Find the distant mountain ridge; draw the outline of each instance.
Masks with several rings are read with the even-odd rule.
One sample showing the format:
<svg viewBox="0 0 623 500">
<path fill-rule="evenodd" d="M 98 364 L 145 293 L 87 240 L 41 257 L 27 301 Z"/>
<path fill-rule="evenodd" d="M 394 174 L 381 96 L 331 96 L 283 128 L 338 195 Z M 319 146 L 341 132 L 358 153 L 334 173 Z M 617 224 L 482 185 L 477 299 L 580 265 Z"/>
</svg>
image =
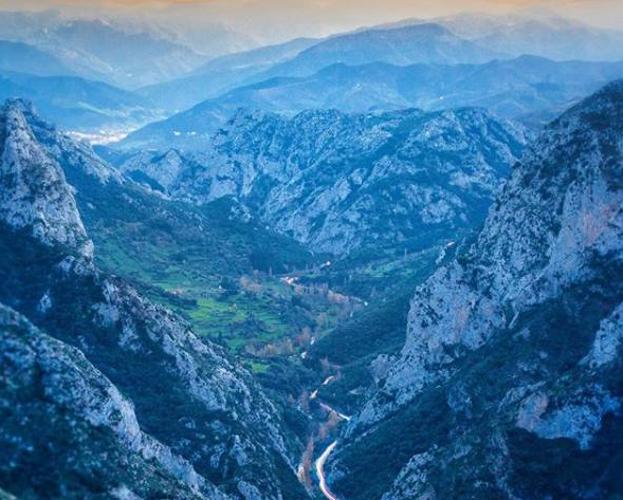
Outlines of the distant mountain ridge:
<svg viewBox="0 0 623 500">
<path fill-rule="evenodd" d="M 0 35 L 0 70 L 4 71 L 28 73 L 39 76 L 49 76 L 70 75 L 74 74 L 72 69 L 63 62 L 57 57 L 25 43 L 2 40 Z"/>
<path fill-rule="evenodd" d="M 190 71 L 206 59 L 186 47 L 148 33 L 124 31 L 111 24 L 100 21 L 78 20 L 60 24 L 53 29 L 42 34 L 34 42 L 66 61 L 70 61 L 75 67 L 74 71 L 88 77 L 102 79 L 111 83 L 128 88 L 134 88 L 166 79 Z M 121 52 L 118 47 L 124 47 Z"/>
<path fill-rule="evenodd" d="M 433 23 L 439 24 L 458 36 L 484 47 L 493 47 L 511 56 L 532 55 L 560 61 L 578 60 L 587 61 L 623 61 L 623 51 L 621 43 L 623 39 L 623 30 L 603 28 L 585 23 L 580 20 L 566 18 L 551 12 L 534 13 L 529 10 L 513 14 L 495 15 L 484 13 L 466 13 L 428 19 L 407 19 L 397 22 L 370 28 L 371 29 L 386 29 Z"/>
<path fill-rule="evenodd" d="M 376 62 L 382 62 L 402 66 L 419 63 L 453 64 L 462 63 L 482 63 L 505 55 L 488 48 L 479 47 L 471 42 L 460 38 L 438 24 L 428 23 L 389 29 L 372 29 L 331 37 L 305 50 L 289 61 L 277 65 L 267 72 L 267 76 L 308 76 L 332 64 L 341 63 L 352 65 L 358 65 Z"/>
<path fill-rule="evenodd" d="M 204 63 L 208 57 L 196 53 L 188 47 L 167 38 L 164 34 L 138 27 L 134 28 L 111 21 L 96 19 L 67 19 L 54 12 L 47 12 L 28 14 L 22 13 L 0 12 L 0 39 L 12 40 L 12 44 L 24 44 L 30 47 L 28 53 L 24 52 L 24 61 L 15 64 L 6 70 L 46 76 L 71 75 L 100 80 L 129 89 L 164 81 L 189 72 Z M 10 48 L 0 44 L 0 64 Z M 36 58 L 37 64 L 23 65 Z M 47 60 L 43 60 L 39 52 L 44 53 Z"/>
<path fill-rule="evenodd" d="M 399 66 L 418 64 L 452 65 L 457 64 L 481 64 L 497 59 L 511 59 L 523 56 L 538 56 L 556 61 L 615 62 L 623 60 L 623 32 L 603 29 L 552 15 L 525 14 L 498 16 L 483 14 L 467 14 L 437 18 L 429 20 L 407 19 L 399 22 L 362 28 L 349 33 L 337 34 L 318 40 L 301 39 L 274 46 L 226 56 L 209 63 L 190 76 L 148 87 L 141 92 L 153 99 L 163 108 L 178 111 L 232 90 L 278 77 L 308 77 L 336 64 L 351 66 L 384 63 Z M 564 106 L 556 110 L 554 114 L 561 112 Z"/>
<path fill-rule="evenodd" d="M 99 134 L 98 133 L 127 131 L 163 117 L 163 113 L 149 101 L 137 95 L 101 82 L 87 80 L 73 76 L 51 76 L 41 77 L 23 73 L 0 71 L 0 99 L 23 98 L 32 101 L 44 118 L 68 131 Z"/>
<path fill-rule="evenodd" d="M 192 76 L 146 88 L 142 92 L 167 109 L 178 109 L 188 107 L 201 101 L 240 86 L 256 83 L 278 77 L 302 77 L 309 76 L 329 66 L 340 64 L 353 66 L 378 62 L 402 66 L 420 63 L 450 64 L 463 63 L 482 63 L 504 55 L 459 38 L 441 26 L 432 24 L 423 24 L 392 29 L 370 29 L 335 35 L 322 39 L 298 39 L 287 43 L 223 57 L 209 63 Z M 167 92 L 181 92 L 181 97 L 169 97 Z"/>
<path fill-rule="evenodd" d="M 172 111 L 181 111 L 208 98 L 216 97 L 240 85 L 244 82 L 258 79 L 262 73 L 276 64 L 292 58 L 307 48 L 319 42 L 315 39 L 302 38 L 278 45 L 259 48 L 245 52 L 218 57 L 199 67 L 193 73 L 171 81 L 151 85 L 137 90 L 140 95 L 152 100 L 160 106 Z"/>
<path fill-rule="evenodd" d="M 501 117 L 521 120 L 530 125 L 540 126 L 555 116 L 560 111 L 611 80 L 623 76 L 623 63 L 558 62 L 531 56 L 524 56 L 511 60 L 497 60 L 478 65 L 428 65 L 422 64 L 402 67 L 378 63 L 352 67 L 344 65 L 331 66 L 308 78 L 276 78 L 237 89 L 215 99 L 211 99 L 161 122 L 153 123 L 133 133 L 117 146 L 121 149 L 151 148 L 156 149 L 172 147 L 197 151 L 205 146 L 212 133 L 224 124 L 238 108 L 243 107 L 293 115 L 306 109 L 323 108 L 336 108 L 345 112 L 368 112 L 372 110 L 393 110 L 415 107 L 427 110 L 449 109 L 462 106 L 476 106 L 486 108 Z"/>
</svg>

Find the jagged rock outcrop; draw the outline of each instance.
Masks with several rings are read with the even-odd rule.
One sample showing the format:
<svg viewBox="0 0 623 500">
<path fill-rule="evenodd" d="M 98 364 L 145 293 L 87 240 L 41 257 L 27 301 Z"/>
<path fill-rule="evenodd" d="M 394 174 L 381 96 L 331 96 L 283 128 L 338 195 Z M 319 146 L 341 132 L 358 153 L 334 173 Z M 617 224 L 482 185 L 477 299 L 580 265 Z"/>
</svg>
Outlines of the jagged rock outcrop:
<svg viewBox="0 0 623 500">
<path fill-rule="evenodd" d="M 0 482 L 16 494 L 33 494 L 40 497 L 87 497 L 99 492 L 112 498 L 130 498 L 163 495 L 179 498 L 227 498 L 199 476 L 189 462 L 173 454 L 170 449 L 144 433 L 139 426 L 133 406 L 106 377 L 93 366 L 79 350 L 53 338 L 38 329 L 15 311 L 0 305 L 1 390 L 0 405 L 3 425 L 0 431 L 3 453 L 0 469 Z M 106 474 L 101 473 L 103 456 L 105 460 Z M 39 471 L 34 478 L 26 473 Z"/>
<path fill-rule="evenodd" d="M 173 182 L 166 178 L 167 192 L 173 196 L 203 203 L 227 196 L 235 197 L 266 224 L 318 251 L 342 255 L 371 246 L 377 249 L 418 246 L 449 237 L 461 229 L 481 223 L 496 190 L 525 145 L 526 133 L 520 127 L 495 119 L 482 110 L 463 109 L 429 114 L 418 110 L 352 116 L 336 111 L 306 111 L 290 119 L 274 114 L 241 110 L 215 135 L 206 151 L 187 157 L 188 164 Z M 162 156 L 144 164 L 131 159 L 122 169 L 142 172 L 162 185 Z"/>
<path fill-rule="evenodd" d="M 79 252 L 86 256 L 92 256 L 92 245 L 88 240 L 85 229 L 78 214 L 72 190 L 66 182 L 64 173 L 56 161 L 48 155 L 35 139 L 26 117 L 33 110 L 21 100 L 7 101 L 1 113 L 0 132 L 1 147 L 0 194 L 0 217 L 15 229 L 29 228 L 36 239 L 48 245 L 60 244 Z"/>
<path fill-rule="evenodd" d="M 172 149 L 164 153 L 142 152 L 134 155 L 121 165 L 121 171 L 137 182 L 146 184 L 153 189 L 157 191 L 167 192 L 172 189 L 176 180 L 184 168 L 188 168 L 188 164 L 189 160 L 176 150 Z"/>
<path fill-rule="evenodd" d="M 412 302 L 405 346 L 398 358 L 377 361 L 377 391 L 345 431 L 347 441 L 332 467 L 337 489 L 352 498 L 363 498 L 348 476 L 357 481 L 367 460 L 362 455 L 374 456 L 393 442 L 397 449 L 382 474 L 369 479 L 385 482 L 385 500 L 403 498 L 446 498 L 450 496 L 527 498 L 544 497 L 596 498 L 623 492 L 619 468 L 623 448 L 618 437 L 623 427 L 623 368 L 620 348 L 623 262 L 623 82 L 619 80 L 592 96 L 549 125 L 515 168 L 511 178 L 496 201 L 478 238 L 419 287 Z"/>
<path fill-rule="evenodd" d="M 197 337 L 187 323 L 163 308 L 152 304 L 126 283 L 98 271 L 91 254 L 76 250 L 71 244 L 88 238 L 66 178 L 93 179 L 80 185 L 93 196 L 107 197 L 109 185 L 121 186 L 125 182 L 115 170 L 92 156 L 88 148 L 78 145 L 41 122 L 29 111 L 18 113 L 20 132 L 6 137 L 3 149 L 14 152 L 1 168 L 5 176 L 17 179 L 36 195 L 32 201 L 51 210 L 16 225 L 12 224 L 14 211 L 7 209 L 0 220 L 0 301 L 30 320 L 40 331 L 24 326 L 30 334 L 6 338 L 20 352 L 13 358 L 14 369 L 63 371 L 38 387 L 49 392 L 50 406 L 43 408 L 52 419 L 59 408 L 58 423 L 67 433 L 67 439 L 58 441 L 57 453 L 68 454 L 68 462 L 50 466 L 51 483 L 62 492 L 84 491 L 86 496 L 113 490 L 120 496 L 187 496 L 249 498 L 294 498 L 306 495 L 295 478 L 292 444 L 277 412 L 247 371 L 233 363 L 222 349 Z M 3 454 L 0 467 L 5 473 L 0 486 L 9 492 L 19 495 L 29 492 L 32 461 L 13 462 Z M 32 378 L 15 379 L 8 373 L 11 386 L 0 386 L 0 400 L 6 409 L 22 388 L 23 403 L 35 413 L 39 411 L 30 386 Z M 12 442 L 34 443 L 38 431 L 30 421 L 21 419 L 21 426 L 5 437 Z M 104 452 L 132 465 L 125 474 L 116 475 Z M 68 363 L 64 371 L 49 359 L 51 350 Z M 23 103 L 7 105 L 4 120 L 10 119 L 14 108 L 27 109 Z M 31 451 L 34 461 L 45 458 L 39 442 Z M 92 447 L 83 439 L 92 433 L 104 434 Z M 86 460 L 90 468 L 85 485 L 79 481 Z M 19 197 L 23 213 L 39 213 Z M 16 199 L 10 183 L 4 199 Z M 33 230 L 43 219 L 45 231 Z M 75 436 L 68 425 L 78 421 Z M 62 466 L 68 474 L 65 481 L 60 479 Z M 53 179 L 46 184 L 32 185 L 42 179 Z M 27 364 L 36 355 L 38 365 Z M 80 447 L 65 450 L 71 442 Z"/>
</svg>

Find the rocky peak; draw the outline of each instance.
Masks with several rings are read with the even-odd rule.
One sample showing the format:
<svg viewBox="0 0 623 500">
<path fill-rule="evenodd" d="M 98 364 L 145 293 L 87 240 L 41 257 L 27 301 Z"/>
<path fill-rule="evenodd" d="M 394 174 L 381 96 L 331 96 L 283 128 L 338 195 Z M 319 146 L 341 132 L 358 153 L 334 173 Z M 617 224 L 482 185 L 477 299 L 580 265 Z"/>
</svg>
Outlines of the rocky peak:
<svg viewBox="0 0 623 500">
<path fill-rule="evenodd" d="M 19 113 L 27 120 L 31 120 L 38 115 L 32 102 L 25 99 L 19 98 L 10 98 L 5 101 L 3 108 L 3 111 L 6 112 L 10 110 Z"/>
<path fill-rule="evenodd" d="M 173 187 L 174 183 L 182 171 L 189 163 L 189 159 L 185 157 L 176 149 L 170 149 L 164 153 L 142 152 L 129 158 L 119 168 L 120 171 L 137 182 L 148 185 L 154 190 L 167 192 Z"/>
<path fill-rule="evenodd" d="M 252 108 L 244 107 L 239 107 L 232 115 L 223 126 L 220 131 L 226 133 L 230 131 L 242 128 L 267 120 L 274 119 L 280 116 L 279 114 Z"/>
<path fill-rule="evenodd" d="M 0 112 L 1 146 L 0 184 L 2 188 L 0 195 L 0 215 L 3 221 L 14 229 L 27 230 L 38 240 L 49 246 L 59 245 L 88 258 L 92 257 L 93 248 L 88 238 L 77 207 L 73 190 L 67 182 L 63 171 L 58 163 L 37 140 L 29 123 L 35 116 L 33 106 L 21 100 L 8 100 Z"/>
<path fill-rule="evenodd" d="M 617 81 L 573 108 L 549 126 L 532 146 L 518 167 L 498 202 L 499 209 L 492 212 L 478 244 L 470 253 L 481 265 L 490 267 L 491 285 L 510 300 L 528 303 L 541 300 L 538 296 L 546 280 L 551 286 L 560 286 L 567 280 L 575 281 L 585 272 L 590 272 L 590 260 L 593 252 L 603 255 L 621 250 L 620 208 L 621 204 L 621 173 L 623 157 L 623 95 L 621 83 Z M 525 286 L 519 287 L 513 284 L 520 276 Z M 513 237 L 513 242 L 499 236 L 510 233 Z"/>
</svg>

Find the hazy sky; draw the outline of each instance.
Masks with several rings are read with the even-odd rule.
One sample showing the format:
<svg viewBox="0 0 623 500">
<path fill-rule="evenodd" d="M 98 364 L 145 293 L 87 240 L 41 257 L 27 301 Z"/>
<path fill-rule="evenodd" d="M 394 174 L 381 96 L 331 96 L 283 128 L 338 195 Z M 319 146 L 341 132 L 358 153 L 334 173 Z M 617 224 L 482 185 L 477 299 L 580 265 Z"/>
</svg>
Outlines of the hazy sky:
<svg viewBox="0 0 623 500">
<path fill-rule="evenodd" d="M 332 32 L 411 17 L 423 18 L 468 11 L 492 13 L 499 13 L 522 9 L 546 9 L 598 25 L 623 29 L 623 0 L 90 0 L 0 0 L 0 9 L 33 9 L 66 8 L 76 13 L 87 13 L 95 10 L 104 9 L 120 13 L 125 12 L 147 17 L 152 16 L 190 19 L 194 24 L 208 21 L 225 23 L 236 28 L 245 30 L 257 37 L 276 38 L 305 35 L 324 35 Z"/>
</svg>

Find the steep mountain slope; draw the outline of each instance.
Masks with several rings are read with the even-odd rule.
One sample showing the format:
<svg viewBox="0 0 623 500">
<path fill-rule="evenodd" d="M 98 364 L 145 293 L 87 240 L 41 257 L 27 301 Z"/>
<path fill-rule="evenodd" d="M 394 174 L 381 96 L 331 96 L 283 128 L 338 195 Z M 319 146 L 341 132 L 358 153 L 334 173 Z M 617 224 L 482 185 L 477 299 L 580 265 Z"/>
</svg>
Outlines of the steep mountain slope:
<svg viewBox="0 0 623 500">
<path fill-rule="evenodd" d="M 164 34 L 139 26 L 96 19 L 68 19 L 59 15 L 0 13 L 0 37 L 16 42 L 0 47 L 10 55 L 15 55 L 15 48 L 22 48 L 19 53 L 26 56 L 23 60 L 13 59 L 17 64 L 5 68 L 10 71 L 29 73 L 44 76 L 73 74 L 87 78 L 100 80 L 126 88 L 135 88 L 179 77 L 206 62 L 206 58 L 184 45 L 174 41 Z M 30 45 L 29 52 L 23 52 Z M 38 68 L 38 62 L 44 63 Z"/>
<path fill-rule="evenodd" d="M 43 335 L 35 342 L 33 328 L 8 329 L 8 346 L 19 350 L 11 361 L 28 370 L 38 370 L 27 363 L 32 351 L 43 353 L 38 366 L 49 372 L 51 380 L 43 379 L 41 388 L 51 393 L 45 409 L 27 397 L 33 394 L 31 379 L 24 373 L 24 387 L 3 388 L 0 394 L 4 409 L 15 399 L 14 391 L 23 389 L 23 403 L 37 420 L 43 411 L 54 418 L 57 406 L 62 412 L 55 421 L 61 431 L 69 422 L 76 421 L 76 433 L 66 437 L 80 447 L 70 449 L 66 440 L 56 441 L 67 460 L 50 469 L 51 481 L 65 491 L 85 491 L 94 495 L 100 487 L 119 489 L 123 495 L 153 492 L 158 497 L 172 490 L 175 479 L 183 482 L 179 495 L 198 493 L 211 498 L 214 483 L 234 498 L 295 498 L 305 495 L 295 479 L 292 452 L 297 444 L 283 429 L 281 418 L 248 373 L 230 361 L 222 349 L 195 336 L 188 324 L 168 311 L 149 302 L 123 281 L 100 272 L 93 262 L 93 245 L 86 234 L 73 189 L 64 179 L 83 179 L 77 190 L 99 189 L 99 196 L 114 204 L 107 187 L 124 185 L 120 174 L 89 154 L 88 149 L 68 139 L 40 121 L 22 101 L 8 101 L 2 113 L 2 188 L 0 244 L 3 257 L 0 267 L 0 301 L 26 317 L 56 341 Z M 34 486 L 29 480 L 33 461 L 45 461 L 45 449 L 35 447 L 29 460 L 10 461 L 2 455 L 2 488 L 21 495 Z M 16 433 L 5 437 L 13 443 L 28 442 L 41 446 L 34 436 L 39 431 L 28 425 L 10 429 Z M 57 363 L 68 362 L 61 378 L 46 351 L 58 352 Z M 115 466 L 127 456 L 133 466 L 117 477 Z M 95 431 L 101 434 L 92 445 L 84 439 Z M 72 474 L 62 480 L 53 475 L 68 469 Z M 142 483 L 132 483 L 143 472 L 147 475 Z M 11 448 L 19 459 L 23 453 L 13 444 Z M 103 451 L 115 457 L 110 466 Z M 81 461 L 70 461 L 71 452 Z M 79 470 L 88 462 L 90 471 Z M 109 380 L 99 379 L 99 371 Z"/>
<path fill-rule="evenodd" d="M 183 148 L 198 148 L 207 135 L 219 127 L 240 107 L 283 113 L 295 113 L 308 109 L 338 109 L 345 112 L 367 112 L 373 110 L 389 110 L 416 107 L 426 110 L 449 109 L 462 106 L 474 106 L 485 107 L 499 116 L 523 121 L 531 125 L 540 125 L 553 118 L 587 94 L 595 91 L 609 81 L 623 76 L 623 63 L 558 62 L 527 56 L 511 60 L 494 61 L 480 65 L 432 65 L 422 64 L 403 67 L 377 63 L 360 66 L 334 65 L 306 78 L 278 78 L 236 89 L 222 96 L 204 102 L 187 111 L 160 122 L 155 123 L 133 133 L 117 146 L 123 148 L 161 148 L 165 145 Z"/>
<path fill-rule="evenodd" d="M 623 490 L 620 473 L 623 383 L 621 357 L 623 291 L 619 277 L 623 271 L 623 81 L 617 81 L 592 96 L 549 125 L 519 163 L 491 211 L 479 237 L 418 289 L 411 303 L 406 343 L 398 358 L 378 358 L 373 366 L 377 389 L 361 412 L 351 421 L 331 468 L 335 489 L 351 498 L 518 497 L 566 497 L 595 498 L 620 495 Z"/>
<path fill-rule="evenodd" d="M 30 229 L 32 237 L 51 247 L 57 244 L 76 249 L 85 257 L 92 257 L 92 245 L 88 239 L 76 206 L 75 200 L 62 172 L 53 161 L 32 139 L 32 133 L 28 124 L 20 101 L 9 101 L 4 108 L 0 120 L 2 147 L 1 184 L 0 213 L 4 222 L 16 230 Z"/>
<path fill-rule="evenodd" d="M 192 75 L 183 77 L 175 80 L 157 84 L 139 89 L 138 93 L 151 100 L 164 109 L 178 112 L 189 108 L 207 99 L 216 97 L 248 82 L 256 80 L 267 70 L 276 64 L 281 63 L 294 57 L 304 50 L 316 44 L 319 40 L 308 38 L 301 38 L 282 44 L 260 48 L 244 52 L 218 57 L 195 70 Z"/>
<path fill-rule="evenodd" d="M 15 98 L 26 98 L 32 101 L 45 119 L 57 124 L 66 130 L 95 133 L 108 130 L 118 132 L 138 127 L 152 121 L 162 118 L 163 114 L 157 110 L 153 104 L 133 93 L 99 82 L 68 76 L 40 77 L 24 73 L 4 72 L 0 77 L 0 99 Z"/>
<path fill-rule="evenodd" d="M 142 182 L 146 184 L 154 190 L 166 193 L 173 189 L 178 178 L 184 169 L 188 168 L 190 160 L 174 148 L 162 154 L 146 151 L 131 156 L 123 161 L 120 166 L 120 170 L 129 177 L 133 179 L 137 182 Z"/>
<path fill-rule="evenodd" d="M 560 61 L 573 60 L 596 61 L 619 61 L 623 59 L 623 31 L 602 29 L 576 21 L 559 17 L 549 16 L 542 18 L 534 18 L 519 16 L 508 16 L 500 19 L 493 18 L 488 29 L 480 33 L 474 33 L 470 38 L 476 43 L 484 47 L 494 46 L 499 50 L 506 53 L 516 55 L 528 54 L 545 57 Z M 461 20 L 452 23 L 460 30 L 459 24 Z"/>
<path fill-rule="evenodd" d="M 424 247 L 430 242 L 450 237 L 457 230 L 480 222 L 498 185 L 522 150 L 525 139 L 524 131 L 506 122 L 497 121 L 482 110 L 463 109 L 429 114 L 416 110 L 380 114 L 348 115 L 334 111 L 308 111 L 289 119 L 277 115 L 240 111 L 210 142 L 205 151 L 179 166 L 179 155 L 172 152 L 141 165 L 141 160 L 128 162 L 121 170 L 132 171 L 138 169 L 163 187 L 172 196 L 202 203 L 232 195 L 274 229 L 308 245 L 314 250 L 342 255 L 372 245 L 380 252 L 387 248 L 403 252 L 405 248 Z M 169 178 L 171 161 L 161 165 L 162 158 L 174 159 L 176 179 Z"/>
<path fill-rule="evenodd" d="M 588 61 L 619 61 L 623 59 L 623 31 L 607 29 L 584 23 L 576 19 L 567 18 L 548 12 L 532 12 L 528 11 L 502 15 L 493 15 L 482 12 L 478 13 L 464 13 L 425 20 L 409 19 L 383 26 L 385 28 L 393 28 L 419 24 L 435 23 L 442 26 L 458 36 L 484 47 L 494 47 L 500 51 L 513 56 L 530 55 L 543 57 L 559 61 L 579 60 Z"/>
<path fill-rule="evenodd" d="M 160 495 L 182 498 L 226 498 L 223 494 L 200 477 L 190 463 L 171 453 L 170 449 L 145 434 L 139 426 L 133 406 L 106 377 L 93 366 L 80 351 L 41 332 L 18 313 L 0 305 L 1 380 L 8 382 L 0 392 L 0 412 L 3 424 L 0 433 L 3 455 L 0 467 L 0 483 L 14 494 L 32 496 L 88 497 L 98 494 L 121 498 L 133 493 L 142 497 Z M 99 473 L 105 456 L 106 474 Z"/>
<path fill-rule="evenodd" d="M 192 70 L 206 59 L 184 46 L 144 31 L 131 31 L 100 20 L 74 20 L 68 21 L 42 33 L 37 43 L 64 60 L 72 62 L 81 74 L 100 75 L 100 79 L 128 88 L 135 88 L 178 76 Z"/>
<path fill-rule="evenodd" d="M 24 43 L 0 40 L 0 69 L 3 71 L 28 73 L 39 76 L 47 76 L 70 75 L 74 72 L 56 57 L 45 52 L 33 46 Z"/>
<path fill-rule="evenodd" d="M 76 189 L 76 200 L 88 233 L 100 249 L 98 256 L 108 262 L 115 261 L 117 266 L 132 266 L 147 254 L 161 263 L 181 260 L 180 247 L 187 251 L 183 262 L 186 266 L 203 268 L 206 274 L 222 274 L 220 270 L 225 268 L 235 272 L 250 272 L 254 269 L 267 270 L 260 256 L 266 256 L 276 272 L 291 267 L 301 267 L 309 263 L 309 253 L 299 245 L 261 227 L 234 204 L 225 202 L 199 207 L 170 200 L 141 188 L 137 185 L 124 179 L 122 175 L 96 156 L 88 145 L 74 141 L 40 118 L 31 106 L 19 101 L 11 101 L 21 108 L 30 129 L 40 144 L 46 145 L 47 152 L 60 164 L 70 185 Z M 150 179 L 128 170 L 127 174 L 144 184 Z M 157 191 L 157 186 L 152 182 L 151 188 Z M 116 271 L 113 265 L 109 270 Z"/>
<path fill-rule="evenodd" d="M 454 64 L 461 63 L 483 63 L 503 55 L 488 48 L 483 48 L 458 37 L 438 24 L 419 24 L 391 29 L 371 29 L 332 37 L 307 49 L 291 60 L 275 66 L 267 72 L 265 76 L 308 76 L 328 66 L 338 63 L 353 65 L 381 62 L 402 66 L 418 63 Z"/>
<path fill-rule="evenodd" d="M 212 61 L 200 69 L 196 75 L 144 89 L 142 93 L 166 109 L 181 109 L 188 108 L 204 100 L 214 98 L 233 89 L 268 81 L 273 85 L 273 78 L 281 84 L 289 82 L 288 78 L 298 78 L 310 76 L 330 66 L 341 64 L 352 66 L 379 63 L 403 66 L 419 63 L 437 64 L 482 63 L 494 59 L 498 54 L 461 39 L 439 26 L 423 24 L 392 29 L 372 29 L 334 36 L 319 40 L 309 39 L 297 39 L 288 43 L 224 57 Z M 321 106 L 314 105 L 305 107 L 299 106 L 298 110 Z"/>
<path fill-rule="evenodd" d="M 30 114 L 28 120 L 39 142 L 53 145 L 48 149 L 66 173 L 69 183 L 76 188 L 76 199 L 87 231 L 97 247 L 95 259 L 102 270 L 122 277 L 130 282 L 146 296 L 183 316 L 192 326 L 196 334 L 215 341 L 237 355 L 245 357 L 247 345 L 259 349 L 270 344 L 295 338 L 305 325 L 314 325 L 319 308 L 327 303 L 320 298 L 299 303 L 290 299 L 295 292 L 275 275 L 313 267 L 322 261 L 322 255 L 313 255 L 299 243 L 276 233 L 231 199 L 222 199 L 199 206 L 164 197 L 158 184 L 138 171 L 128 171 L 127 176 L 150 187 L 145 189 L 113 172 L 83 144 L 76 144 Z M 328 305 L 329 318 L 333 317 L 339 308 Z M 253 284 L 251 289 L 243 288 L 240 281 Z M 281 405 L 279 410 L 290 411 L 290 405 Z M 256 367 L 246 356 L 245 364 Z"/>
</svg>

